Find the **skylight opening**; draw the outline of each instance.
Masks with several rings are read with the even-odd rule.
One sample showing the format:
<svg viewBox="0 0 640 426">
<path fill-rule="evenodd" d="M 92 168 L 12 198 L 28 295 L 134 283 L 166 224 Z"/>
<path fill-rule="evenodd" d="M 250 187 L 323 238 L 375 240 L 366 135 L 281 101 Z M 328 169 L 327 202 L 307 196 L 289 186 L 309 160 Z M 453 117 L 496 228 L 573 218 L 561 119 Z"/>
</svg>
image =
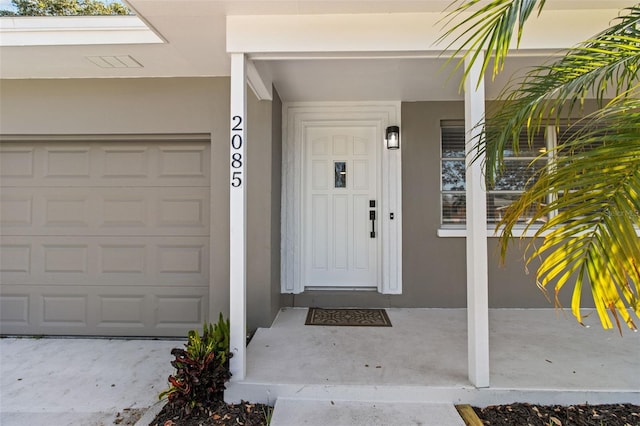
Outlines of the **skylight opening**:
<svg viewBox="0 0 640 426">
<path fill-rule="evenodd" d="M 128 8 L 122 0 L 0 0 L 0 10 L 5 9 L 0 14 L 0 46 L 42 46 L 87 45 L 146 44 L 161 44 L 166 41 Z"/>
<path fill-rule="evenodd" d="M 105 16 L 134 15 L 133 11 L 121 0 L 0 0 L 0 17 L 22 17 L 45 16 Z"/>
</svg>

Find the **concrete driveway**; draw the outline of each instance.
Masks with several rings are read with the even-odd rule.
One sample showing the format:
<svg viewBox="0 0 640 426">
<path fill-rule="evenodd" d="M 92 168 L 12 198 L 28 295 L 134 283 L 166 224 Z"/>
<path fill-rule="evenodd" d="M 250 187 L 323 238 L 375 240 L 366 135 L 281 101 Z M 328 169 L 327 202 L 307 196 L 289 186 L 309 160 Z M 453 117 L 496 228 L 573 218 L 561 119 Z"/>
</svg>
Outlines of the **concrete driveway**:
<svg viewBox="0 0 640 426">
<path fill-rule="evenodd" d="M 174 340 L 137 340 L 58 338 L 1 338 L 0 343 L 0 424 L 4 426 L 72 425 L 83 426 L 122 425 L 131 424 L 135 414 L 142 412 L 157 402 L 159 392 L 167 388 L 167 376 L 172 373 L 170 349 L 183 346 L 184 341 Z"/>
</svg>

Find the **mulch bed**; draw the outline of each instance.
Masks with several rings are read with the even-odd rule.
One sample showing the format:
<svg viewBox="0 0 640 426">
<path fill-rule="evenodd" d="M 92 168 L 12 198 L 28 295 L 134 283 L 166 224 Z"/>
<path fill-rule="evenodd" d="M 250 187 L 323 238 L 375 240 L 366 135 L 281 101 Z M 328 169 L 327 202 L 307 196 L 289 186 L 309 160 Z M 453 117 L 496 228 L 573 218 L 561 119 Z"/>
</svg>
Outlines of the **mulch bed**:
<svg viewBox="0 0 640 426">
<path fill-rule="evenodd" d="M 210 407 L 202 409 L 187 418 L 180 418 L 180 413 L 176 411 L 172 411 L 169 405 L 165 405 L 161 411 L 151 423 L 149 426 L 257 426 L 267 426 L 267 419 L 272 411 L 272 407 L 262 404 L 255 404 L 244 402 L 237 404 L 226 404 L 221 402 L 216 406 Z"/>
<path fill-rule="evenodd" d="M 562 405 L 547 406 L 522 403 L 516 403 L 507 405 L 489 406 L 485 408 L 472 407 L 485 425 L 513 426 L 640 426 L 640 406 L 629 404 L 583 405 L 560 406 Z"/>
<path fill-rule="evenodd" d="M 624 404 L 553 406 L 534 405 L 523 403 L 516 403 L 505 405 L 491 406 L 484 408 L 472 407 L 484 425 L 507 426 L 640 426 L 640 405 Z M 181 419 L 177 412 L 171 412 L 167 404 L 149 426 L 266 426 L 273 407 L 261 404 L 244 403 L 229 405 L 222 403 L 217 406 L 203 410 L 199 414 L 186 419 Z"/>
</svg>

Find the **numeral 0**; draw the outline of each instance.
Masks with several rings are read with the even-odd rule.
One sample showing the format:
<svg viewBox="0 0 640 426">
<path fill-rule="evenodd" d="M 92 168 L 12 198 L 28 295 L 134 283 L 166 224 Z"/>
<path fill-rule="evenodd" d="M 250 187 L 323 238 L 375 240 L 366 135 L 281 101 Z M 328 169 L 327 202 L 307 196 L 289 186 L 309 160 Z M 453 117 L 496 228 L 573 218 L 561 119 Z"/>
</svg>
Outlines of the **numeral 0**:
<svg viewBox="0 0 640 426">
<path fill-rule="evenodd" d="M 236 134 L 232 136 L 231 141 L 231 145 L 233 149 L 240 149 L 242 146 L 242 136 L 238 134 Z"/>
</svg>

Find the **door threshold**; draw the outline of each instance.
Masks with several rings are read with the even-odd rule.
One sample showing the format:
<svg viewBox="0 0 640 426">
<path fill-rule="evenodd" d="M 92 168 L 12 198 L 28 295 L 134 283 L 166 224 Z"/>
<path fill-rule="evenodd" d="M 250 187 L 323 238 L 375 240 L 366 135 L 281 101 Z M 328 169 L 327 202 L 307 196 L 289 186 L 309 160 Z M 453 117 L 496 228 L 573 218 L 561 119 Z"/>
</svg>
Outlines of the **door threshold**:
<svg viewBox="0 0 640 426">
<path fill-rule="evenodd" d="M 307 286 L 304 288 L 304 292 L 312 292 L 316 291 L 320 292 L 329 291 L 365 291 L 367 292 L 378 291 L 378 287 L 359 287 L 337 286 Z"/>
</svg>

